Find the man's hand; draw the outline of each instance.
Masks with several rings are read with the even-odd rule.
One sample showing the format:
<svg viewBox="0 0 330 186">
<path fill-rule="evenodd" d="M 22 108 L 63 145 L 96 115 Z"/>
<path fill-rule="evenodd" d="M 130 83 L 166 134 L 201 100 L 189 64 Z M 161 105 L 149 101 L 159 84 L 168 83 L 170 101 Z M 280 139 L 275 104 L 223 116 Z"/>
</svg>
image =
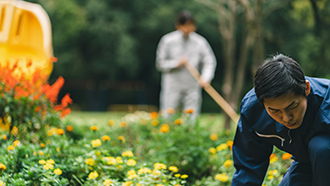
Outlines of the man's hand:
<svg viewBox="0 0 330 186">
<path fill-rule="evenodd" d="M 206 88 L 210 86 L 210 82 L 209 81 L 205 81 L 201 79 L 203 78 L 199 78 L 198 82 L 201 87 Z"/>
<path fill-rule="evenodd" d="M 186 57 L 182 57 L 179 61 L 177 69 L 178 68 L 179 68 L 183 66 L 188 63 L 188 59 Z"/>
</svg>

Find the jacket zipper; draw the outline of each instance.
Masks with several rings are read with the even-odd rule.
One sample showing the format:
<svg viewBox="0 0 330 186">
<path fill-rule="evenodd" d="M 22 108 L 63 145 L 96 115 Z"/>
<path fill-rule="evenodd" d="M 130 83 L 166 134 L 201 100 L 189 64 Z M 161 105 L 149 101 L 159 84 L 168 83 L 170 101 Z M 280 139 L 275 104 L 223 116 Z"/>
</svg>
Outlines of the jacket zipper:
<svg viewBox="0 0 330 186">
<path fill-rule="evenodd" d="M 281 145 L 283 148 L 283 144 L 285 140 L 286 139 L 276 135 L 269 135 L 261 134 L 256 131 L 255 132 L 256 134 L 261 137 L 273 138 L 277 138 L 281 140 Z"/>
</svg>

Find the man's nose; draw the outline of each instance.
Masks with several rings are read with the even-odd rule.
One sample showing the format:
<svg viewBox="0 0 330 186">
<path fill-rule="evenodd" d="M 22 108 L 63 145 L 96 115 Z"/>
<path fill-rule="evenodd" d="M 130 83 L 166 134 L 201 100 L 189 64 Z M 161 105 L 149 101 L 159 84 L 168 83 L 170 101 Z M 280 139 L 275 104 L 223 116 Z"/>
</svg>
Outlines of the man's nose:
<svg viewBox="0 0 330 186">
<path fill-rule="evenodd" d="M 282 115 L 282 119 L 285 123 L 289 123 L 290 119 L 291 121 L 293 117 L 291 113 L 287 112 L 283 112 Z"/>
</svg>

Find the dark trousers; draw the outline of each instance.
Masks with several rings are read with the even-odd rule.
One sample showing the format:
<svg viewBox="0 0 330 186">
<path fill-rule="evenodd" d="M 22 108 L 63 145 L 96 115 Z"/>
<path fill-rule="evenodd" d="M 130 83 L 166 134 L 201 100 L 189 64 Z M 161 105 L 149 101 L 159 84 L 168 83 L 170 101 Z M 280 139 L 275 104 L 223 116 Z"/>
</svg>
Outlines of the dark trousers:
<svg viewBox="0 0 330 186">
<path fill-rule="evenodd" d="M 321 134 L 312 138 L 309 143 L 308 147 L 311 163 L 312 164 L 304 164 L 294 161 L 292 163 L 286 174 L 284 175 L 283 179 L 279 185 L 280 186 L 330 186 L 330 135 L 325 134 Z"/>
</svg>

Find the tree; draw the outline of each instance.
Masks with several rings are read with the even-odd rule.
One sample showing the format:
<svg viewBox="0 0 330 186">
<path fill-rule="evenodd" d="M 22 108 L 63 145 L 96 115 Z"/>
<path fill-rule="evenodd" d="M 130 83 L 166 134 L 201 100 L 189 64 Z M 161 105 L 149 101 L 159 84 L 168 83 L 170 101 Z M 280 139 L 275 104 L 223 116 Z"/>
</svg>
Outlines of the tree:
<svg viewBox="0 0 330 186">
<path fill-rule="evenodd" d="M 225 76 L 222 91 L 225 98 L 233 108 L 237 110 L 238 103 L 241 95 L 246 71 L 246 66 L 248 61 L 250 50 L 253 49 L 252 56 L 254 65 L 253 66 L 253 73 L 255 68 L 264 58 L 263 32 L 262 25 L 266 15 L 271 13 L 274 9 L 278 8 L 279 3 L 269 3 L 272 1 L 260 0 L 251 1 L 245 0 L 195 0 L 205 5 L 218 13 L 219 31 L 222 37 L 222 41 L 225 66 Z M 230 118 L 226 117 L 225 129 L 230 129 Z M 244 25 L 239 30 L 239 25 Z M 268 5 L 266 9 L 264 9 L 264 5 Z M 243 18 L 242 20 L 238 20 L 238 18 Z"/>
</svg>

